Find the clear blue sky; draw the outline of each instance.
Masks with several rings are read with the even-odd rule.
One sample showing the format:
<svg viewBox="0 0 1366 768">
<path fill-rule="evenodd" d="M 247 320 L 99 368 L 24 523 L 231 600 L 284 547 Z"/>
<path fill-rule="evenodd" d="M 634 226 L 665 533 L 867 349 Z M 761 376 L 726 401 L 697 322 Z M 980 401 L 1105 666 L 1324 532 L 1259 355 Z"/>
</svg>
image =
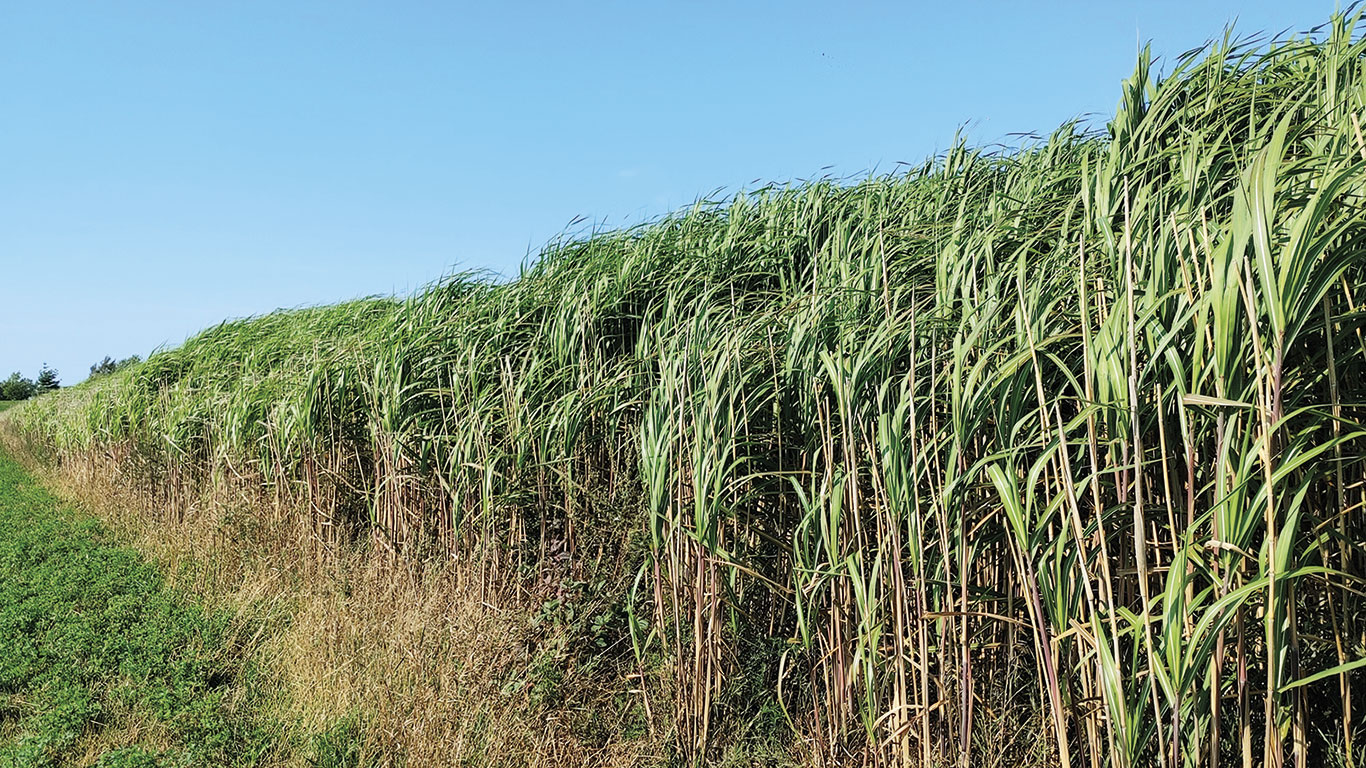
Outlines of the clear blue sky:
<svg viewBox="0 0 1366 768">
<path fill-rule="evenodd" d="M 453 269 L 486 269 L 513 276 L 525 257 L 579 216 L 611 225 L 637 223 L 722 188 L 733 191 L 755 181 L 856 174 L 923 159 L 946 148 L 961 126 L 975 143 L 1010 141 L 1010 132 L 1049 131 L 1068 118 L 1112 112 L 1141 40 L 1168 59 L 1217 35 L 1236 16 L 1240 32 L 1299 30 L 1324 22 L 1338 4 L 1330 0 L 1133 2 L 679 3 L 176 2 L 9 0 L 0 5 L 0 378 L 16 368 L 31 378 L 45 361 L 73 384 L 102 356 L 144 355 L 223 319 L 371 294 L 407 293 Z"/>
</svg>

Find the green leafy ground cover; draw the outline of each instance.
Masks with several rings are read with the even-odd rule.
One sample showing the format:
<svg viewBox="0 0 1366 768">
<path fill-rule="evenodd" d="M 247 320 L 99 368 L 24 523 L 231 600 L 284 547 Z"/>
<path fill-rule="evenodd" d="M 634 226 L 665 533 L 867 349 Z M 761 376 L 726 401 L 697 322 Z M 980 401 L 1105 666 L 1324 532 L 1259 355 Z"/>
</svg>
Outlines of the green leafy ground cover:
<svg viewBox="0 0 1366 768">
<path fill-rule="evenodd" d="M 73 764 L 105 766 L 251 766 L 274 762 L 286 740 L 283 728 L 260 714 L 262 684 L 241 645 L 242 626 L 228 611 L 208 611 L 166 585 L 160 573 L 134 550 L 115 544 L 94 520 L 62 504 L 10 458 L 0 453 L 0 768 L 33 768 Z"/>
</svg>

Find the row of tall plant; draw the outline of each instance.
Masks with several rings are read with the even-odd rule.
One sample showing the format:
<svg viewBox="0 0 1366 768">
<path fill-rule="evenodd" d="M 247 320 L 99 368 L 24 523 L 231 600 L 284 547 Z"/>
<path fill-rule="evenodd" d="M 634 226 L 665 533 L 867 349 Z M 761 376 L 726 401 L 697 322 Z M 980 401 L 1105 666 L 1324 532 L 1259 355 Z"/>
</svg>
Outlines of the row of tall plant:
<svg viewBox="0 0 1366 768">
<path fill-rule="evenodd" d="M 6 412 L 1 423 L 11 443 L 69 466 L 114 468 L 173 507 L 213 483 L 256 488 L 263 513 L 296 517 L 332 543 L 362 537 L 393 558 L 438 560 L 479 571 L 493 590 L 611 562 L 631 589 L 622 597 L 634 663 L 671 681 L 646 707 L 666 714 L 681 758 L 700 761 L 739 721 L 772 706 L 814 763 L 967 764 L 1005 722 L 1045 724 L 1042 759 L 1064 766 L 1306 765 L 1316 755 L 1359 760 L 1363 619 L 1366 237 L 1366 50 L 1353 19 L 1338 17 L 1315 33 L 1268 43 L 1226 38 L 1175 60 L 1161 76 L 1145 52 L 1104 129 L 1070 124 L 1015 151 L 960 146 L 916 168 L 850 183 L 825 179 L 757 189 L 696 205 L 638 227 L 563 238 L 507 283 L 459 274 L 405 300 L 368 300 L 228 322 L 120 372 Z"/>
</svg>

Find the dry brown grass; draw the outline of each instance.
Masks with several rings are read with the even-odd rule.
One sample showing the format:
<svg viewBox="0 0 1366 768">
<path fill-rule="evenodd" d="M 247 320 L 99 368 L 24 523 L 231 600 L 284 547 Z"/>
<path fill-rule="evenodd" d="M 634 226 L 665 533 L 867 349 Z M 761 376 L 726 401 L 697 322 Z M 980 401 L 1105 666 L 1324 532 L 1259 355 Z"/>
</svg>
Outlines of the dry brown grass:
<svg viewBox="0 0 1366 768">
<path fill-rule="evenodd" d="M 642 677 L 637 670 L 579 675 L 564 655 L 573 656 L 572 639 L 534 625 L 540 598 L 459 562 L 405 563 L 370 547 L 329 545 L 300 521 L 309 516 L 285 502 L 252 495 L 262 485 L 243 477 L 182 499 L 152 499 L 122 478 L 115 462 L 97 458 L 53 469 L 22 450 L 11 450 L 53 489 L 98 517 L 105 526 L 160 566 L 170 583 L 193 593 L 207 605 L 242 617 L 236 643 L 280 689 L 269 706 L 300 737 L 281 759 L 281 766 L 314 765 L 308 740 L 341 722 L 358 721 L 362 766 L 540 766 L 555 768 L 671 765 L 667 704 L 676 670 L 667 661 Z M 1034 752 L 1038 765 L 1057 762 L 1046 738 L 1047 718 L 1021 723 L 1012 708 L 997 710 L 985 703 L 974 740 L 976 752 L 993 765 L 1005 756 Z M 797 738 L 787 748 L 747 744 L 743 734 L 729 733 L 707 763 L 724 767 L 857 765 L 858 755 L 832 756 Z M 624 696 L 649 696 L 654 705 L 648 732 L 631 734 L 610 704 Z M 559 664 L 570 692 L 549 706 L 537 702 L 531 691 L 545 661 Z M 101 735 L 88 754 L 157 737 L 139 726 L 138 713 L 125 713 L 126 728 Z M 800 731 L 812 732 L 811 712 L 792 712 Z M 933 766 L 953 764 L 935 754 Z"/>
<path fill-rule="evenodd" d="M 360 722 L 363 764 L 381 766 L 639 766 L 665 763 L 664 733 L 610 735 L 619 723 L 597 723 L 596 738 L 580 738 L 588 695 L 581 694 L 550 707 L 534 702 L 528 691 L 532 666 L 547 644 L 544 634 L 531 631 L 534 600 L 495 588 L 457 562 L 423 566 L 399 564 L 363 546 L 329 546 L 294 522 L 307 517 L 273 509 L 240 490 L 250 483 L 225 484 L 168 508 L 126 488 L 112 464 L 73 466 L 69 461 L 61 472 L 33 465 L 49 484 L 99 517 L 105 525 L 161 566 L 171 582 L 200 596 L 206 603 L 250 618 L 239 642 L 280 686 L 275 715 L 297 725 L 298 734 L 319 733 L 351 717 Z M 640 680 L 617 679 L 619 691 L 640 690 Z M 295 754 L 287 764 L 304 764 L 304 754 Z"/>
</svg>

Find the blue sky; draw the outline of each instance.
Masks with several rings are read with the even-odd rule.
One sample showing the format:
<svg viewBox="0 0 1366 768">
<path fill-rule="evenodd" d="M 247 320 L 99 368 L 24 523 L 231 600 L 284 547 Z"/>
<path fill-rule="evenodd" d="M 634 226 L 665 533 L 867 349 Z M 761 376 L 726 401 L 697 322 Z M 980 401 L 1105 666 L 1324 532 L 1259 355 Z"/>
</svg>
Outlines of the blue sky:
<svg viewBox="0 0 1366 768">
<path fill-rule="evenodd" d="M 89 2 L 10 0 L 0 7 L 0 375 L 16 369 L 31 377 L 45 361 L 73 384 L 102 356 L 144 355 L 226 318 L 374 294 L 407 293 L 452 270 L 481 269 L 514 277 L 522 261 L 578 217 L 609 225 L 634 224 L 714 192 L 829 173 L 845 177 L 919 161 L 946 148 L 960 129 L 975 143 L 1012 142 L 1011 132 L 1046 132 L 1068 119 L 1109 114 L 1143 40 L 1167 60 L 1218 35 L 1236 17 L 1239 32 L 1302 30 L 1327 20 L 1336 2 L 1186 2 L 624 3 Z"/>
</svg>

